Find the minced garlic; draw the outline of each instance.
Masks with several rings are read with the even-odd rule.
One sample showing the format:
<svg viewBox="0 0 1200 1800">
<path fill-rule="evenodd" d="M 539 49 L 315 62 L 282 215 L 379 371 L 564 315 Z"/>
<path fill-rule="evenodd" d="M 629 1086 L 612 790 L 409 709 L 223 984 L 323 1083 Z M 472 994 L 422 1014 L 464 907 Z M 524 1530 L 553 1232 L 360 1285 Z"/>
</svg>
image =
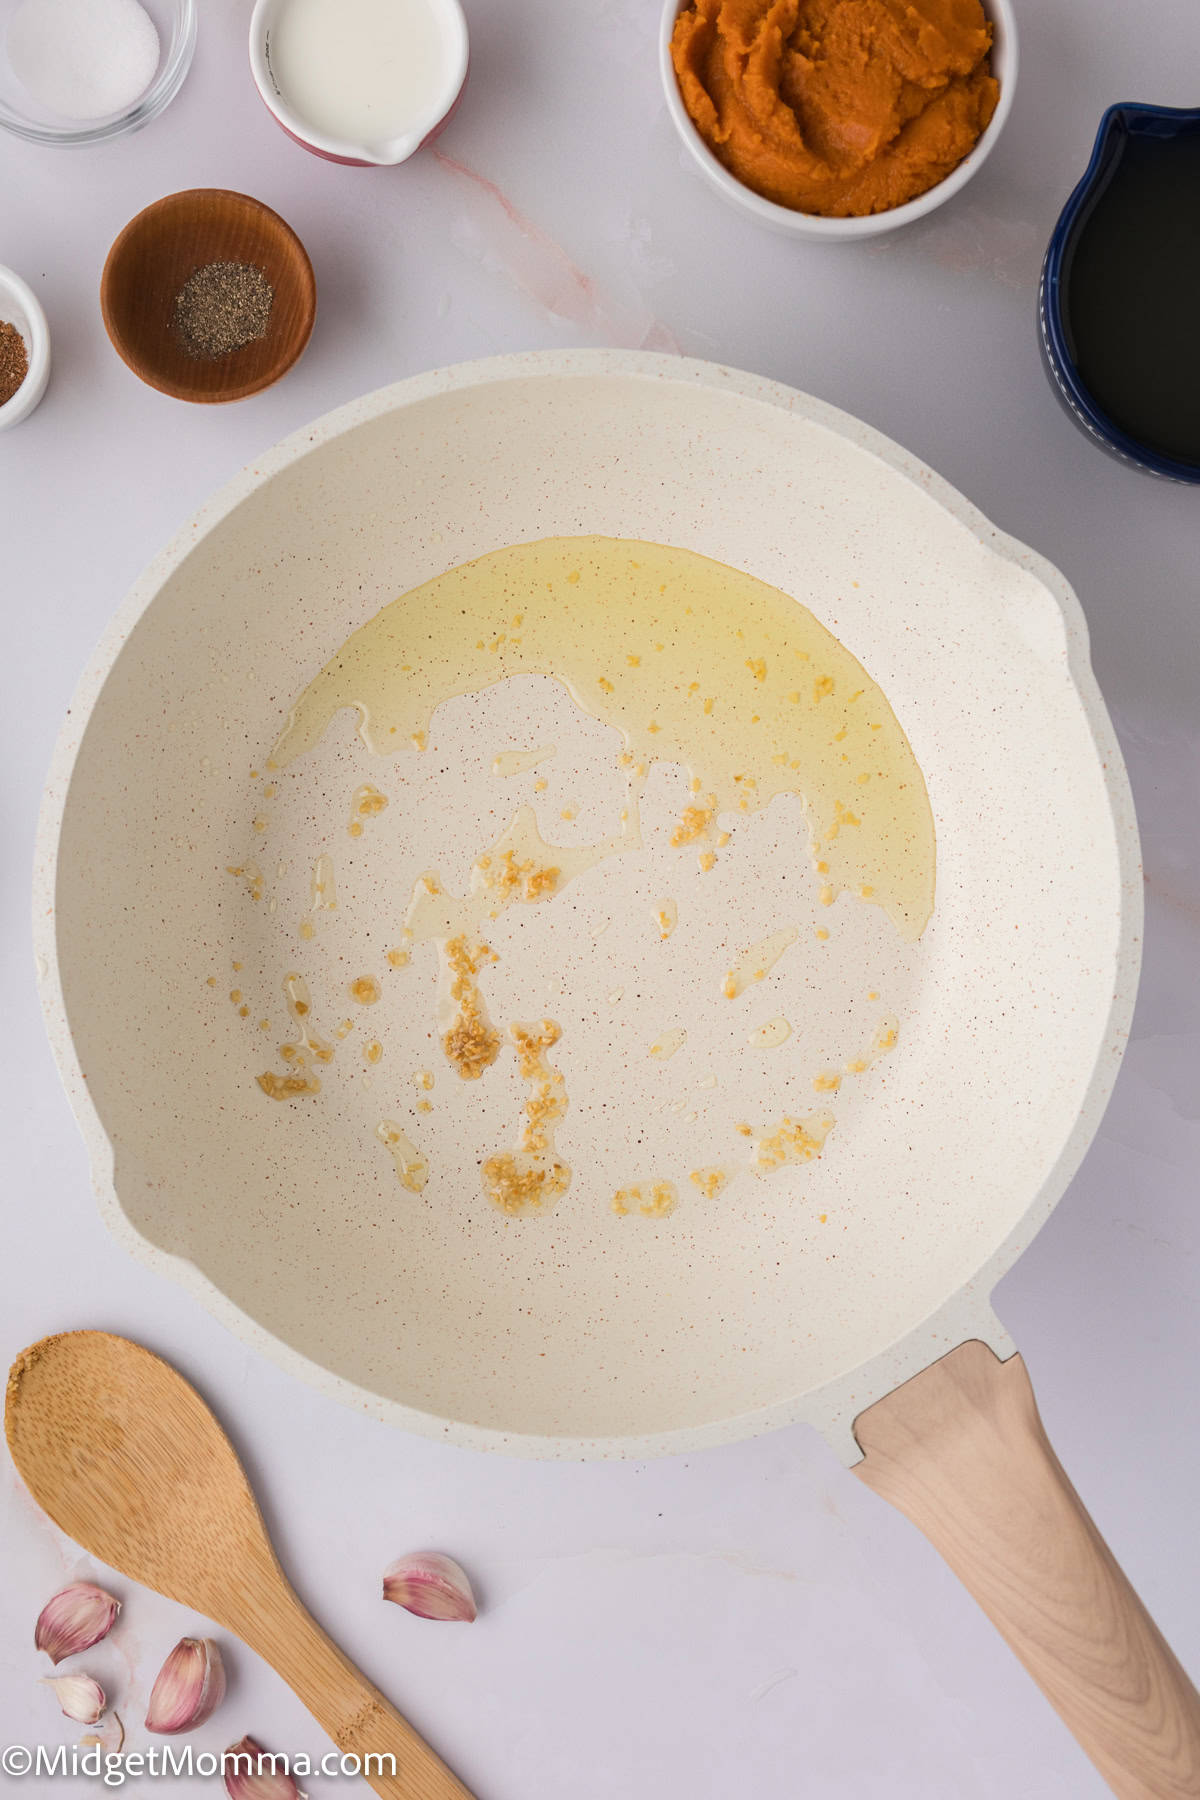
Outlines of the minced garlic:
<svg viewBox="0 0 1200 1800">
<path fill-rule="evenodd" d="M 485 943 L 470 944 L 463 935 L 446 943 L 444 952 L 451 979 L 450 992 L 459 1009 L 453 1024 L 443 1037 L 443 1050 L 463 1079 L 477 1079 L 498 1057 L 501 1039 L 488 1019 L 476 978 L 486 962 L 493 959 L 493 953 Z"/>
</svg>

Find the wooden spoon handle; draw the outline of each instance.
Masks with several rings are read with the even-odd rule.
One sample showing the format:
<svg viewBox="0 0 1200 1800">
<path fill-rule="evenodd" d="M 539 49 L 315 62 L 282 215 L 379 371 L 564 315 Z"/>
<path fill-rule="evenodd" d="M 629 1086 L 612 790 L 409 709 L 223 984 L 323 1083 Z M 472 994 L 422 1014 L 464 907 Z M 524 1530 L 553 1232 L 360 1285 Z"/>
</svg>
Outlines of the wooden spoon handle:
<svg viewBox="0 0 1200 1800">
<path fill-rule="evenodd" d="M 1001 1362 L 986 1345 L 967 1342 L 859 1416 L 853 1429 L 866 1458 L 854 1472 L 922 1530 L 998 1628 L 1120 1800 L 1196 1800 L 1200 1793 L 1200 1697 L 1106 1546 L 1047 1441 L 1021 1356 Z"/>
<path fill-rule="evenodd" d="M 473 1800 L 473 1796 L 383 1695 L 357 1669 L 314 1620 L 281 1578 L 258 1596 L 243 1593 L 244 1614 L 237 1624 L 238 1633 L 289 1685 L 340 1750 L 359 1757 L 361 1777 L 385 1800 Z"/>
</svg>

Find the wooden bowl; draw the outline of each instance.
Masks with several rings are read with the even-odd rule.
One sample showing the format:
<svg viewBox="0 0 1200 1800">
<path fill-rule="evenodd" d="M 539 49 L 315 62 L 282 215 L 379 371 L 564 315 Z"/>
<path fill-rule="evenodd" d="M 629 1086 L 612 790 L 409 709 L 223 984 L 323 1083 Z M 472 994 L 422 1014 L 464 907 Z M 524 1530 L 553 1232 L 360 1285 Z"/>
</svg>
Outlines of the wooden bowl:
<svg viewBox="0 0 1200 1800">
<path fill-rule="evenodd" d="M 310 337 L 316 312 L 315 281 L 310 261 L 301 241 L 281 217 L 260 201 L 234 191 L 195 188 L 170 195 L 148 206 L 127 224 L 109 251 L 101 279 L 101 307 L 106 328 L 117 353 L 145 383 L 178 399 L 202 403 L 222 403 L 240 400 L 273 384 L 298 360 Z M 187 348 L 175 322 L 175 298 L 193 273 L 212 262 L 248 263 L 261 270 L 275 291 L 266 335 L 228 354 L 205 359 Z"/>
</svg>

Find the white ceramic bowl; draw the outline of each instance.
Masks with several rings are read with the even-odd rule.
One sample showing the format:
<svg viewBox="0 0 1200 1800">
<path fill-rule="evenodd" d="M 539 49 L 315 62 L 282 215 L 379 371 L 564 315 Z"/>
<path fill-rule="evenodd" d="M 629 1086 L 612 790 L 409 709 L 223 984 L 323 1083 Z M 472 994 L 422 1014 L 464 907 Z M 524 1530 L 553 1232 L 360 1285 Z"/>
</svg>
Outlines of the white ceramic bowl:
<svg viewBox="0 0 1200 1800">
<path fill-rule="evenodd" d="M 959 192 L 981 167 L 995 145 L 1011 110 L 1018 68 L 1017 31 L 1011 0 L 984 0 L 984 7 L 994 29 L 992 65 L 1000 90 L 996 111 L 971 153 L 947 177 L 916 199 L 887 211 L 862 217 L 832 218 L 809 214 L 778 204 L 755 192 L 727 170 L 704 142 L 689 116 L 680 93 L 670 50 L 675 21 L 683 7 L 678 0 L 665 0 L 660 27 L 660 70 L 668 111 L 683 143 L 705 177 L 721 196 L 771 230 L 794 237 L 829 242 L 857 240 L 889 232 L 927 215 Z"/>
<path fill-rule="evenodd" d="M 14 325 L 25 340 L 29 363 L 28 373 L 20 388 L 0 409 L 0 432 L 19 423 L 35 409 L 44 394 L 50 375 L 50 343 L 48 325 L 42 307 L 26 283 L 10 269 L 0 265 L 0 320 Z"/>
</svg>

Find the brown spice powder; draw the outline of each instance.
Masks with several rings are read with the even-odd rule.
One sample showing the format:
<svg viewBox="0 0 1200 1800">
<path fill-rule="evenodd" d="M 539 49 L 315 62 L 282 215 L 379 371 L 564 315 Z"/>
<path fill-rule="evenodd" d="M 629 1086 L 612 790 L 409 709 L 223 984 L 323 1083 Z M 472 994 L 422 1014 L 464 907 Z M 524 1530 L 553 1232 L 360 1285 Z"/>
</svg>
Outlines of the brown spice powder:
<svg viewBox="0 0 1200 1800">
<path fill-rule="evenodd" d="M 24 383 L 29 368 L 27 348 L 23 337 L 16 327 L 5 321 L 0 321 L 0 406 L 8 402 Z"/>
<path fill-rule="evenodd" d="M 222 357 L 266 336 L 275 292 L 264 273 L 253 265 L 218 260 L 195 270 L 176 297 L 174 305 L 174 322 L 188 354 L 201 360 Z"/>
</svg>

